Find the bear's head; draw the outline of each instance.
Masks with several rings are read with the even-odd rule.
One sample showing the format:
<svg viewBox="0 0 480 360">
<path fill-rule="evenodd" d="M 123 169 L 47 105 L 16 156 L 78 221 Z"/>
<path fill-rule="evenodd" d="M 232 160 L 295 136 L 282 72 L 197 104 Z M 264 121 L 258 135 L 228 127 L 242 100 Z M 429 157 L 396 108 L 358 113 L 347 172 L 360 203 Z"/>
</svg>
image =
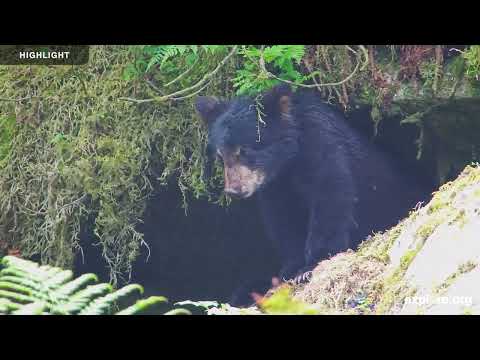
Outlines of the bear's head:
<svg viewBox="0 0 480 360">
<path fill-rule="evenodd" d="M 240 97 L 229 101 L 207 96 L 201 96 L 197 98 L 195 106 L 197 111 L 208 129 L 208 138 L 207 151 L 209 155 L 223 161 L 224 173 L 224 190 L 228 195 L 240 198 L 245 198 L 249 197 L 275 177 L 282 168 L 295 154 L 298 146 L 292 112 L 292 92 L 289 86 L 281 85 L 275 87 L 268 92 L 256 98 Z"/>
</svg>

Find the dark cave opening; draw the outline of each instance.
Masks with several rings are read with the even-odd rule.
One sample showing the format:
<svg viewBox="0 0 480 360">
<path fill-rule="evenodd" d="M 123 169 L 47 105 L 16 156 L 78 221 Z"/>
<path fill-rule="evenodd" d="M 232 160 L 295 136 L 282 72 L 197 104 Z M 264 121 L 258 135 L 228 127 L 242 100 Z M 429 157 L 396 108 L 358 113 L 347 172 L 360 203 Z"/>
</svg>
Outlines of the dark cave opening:
<svg viewBox="0 0 480 360">
<path fill-rule="evenodd" d="M 187 300 L 199 301 L 204 300 L 228 301 L 233 291 L 240 285 L 242 280 L 262 276 L 266 278 L 271 277 L 277 272 L 280 265 L 275 251 L 265 236 L 254 198 L 241 201 L 234 201 L 226 208 L 203 199 L 190 201 L 186 212 L 182 205 L 182 196 L 178 188 L 173 184 L 167 187 L 160 187 L 147 203 L 143 221 L 138 230 L 142 232 L 148 247 L 142 246 L 140 255 L 134 264 L 130 282 L 141 284 L 145 289 L 145 296 L 159 295 L 165 296 L 172 302 Z M 75 269 L 78 274 L 86 272 L 95 272 L 102 281 L 109 281 L 109 273 L 101 254 L 101 247 L 91 245 L 95 242 L 93 232 L 86 227 L 82 238 L 83 258 L 77 255 Z"/>
<path fill-rule="evenodd" d="M 149 245 L 151 253 L 150 259 L 145 263 L 146 253 L 145 248 L 136 264 L 132 280 L 144 284 L 151 292 L 163 295 L 173 300 L 213 300 L 226 301 L 242 279 L 261 275 L 270 276 L 274 274 L 279 266 L 275 252 L 265 237 L 254 199 L 246 201 L 233 201 L 227 209 L 206 200 L 190 200 L 187 212 L 181 206 L 181 194 L 177 187 L 171 186 L 167 188 L 161 188 L 149 202 L 145 213 L 143 229 L 145 240 Z"/>
<path fill-rule="evenodd" d="M 266 279 L 273 277 L 280 267 L 279 259 L 271 244 L 267 241 L 254 197 L 246 200 L 235 200 L 227 207 L 222 207 L 205 199 L 189 199 L 187 211 L 182 207 L 182 194 L 173 179 L 168 186 L 158 187 L 147 203 L 142 225 L 137 226 L 149 248 L 142 246 L 140 255 L 134 263 L 130 281 L 144 286 L 146 296 L 157 295 L 165 296 L 172 302 L 187 300 L 199 301 L 206 300 L 228 301 L 233 291 L 241 284 L 242 280 L 262 277 Z M 430 158 L 424 157 L 421 161 L 416 160 L 416 149 L 414 143 L 418 136 L 418 128 L 411 126 L 401 126 L 398 121 L 389 119 L 380 123 L 377 136 L 373 136 L 373 123 L 366 108 L 356 112 L 347 119 L 359 131 L 364 133 L 384 151 L 390 152 L 401 167 L 410 172 L 418 174 L 419 178 L 433 184 L 434 169 Z M 96 242 L 93 234 L 93 219 L 84 227 L 81 239 L 84 256 L 76 256 L 75 273 L 95 272 L 102 281 L 109 281 L 109 272 L 101 253 L 101 247 L 91 245 Z"/>
</svg>

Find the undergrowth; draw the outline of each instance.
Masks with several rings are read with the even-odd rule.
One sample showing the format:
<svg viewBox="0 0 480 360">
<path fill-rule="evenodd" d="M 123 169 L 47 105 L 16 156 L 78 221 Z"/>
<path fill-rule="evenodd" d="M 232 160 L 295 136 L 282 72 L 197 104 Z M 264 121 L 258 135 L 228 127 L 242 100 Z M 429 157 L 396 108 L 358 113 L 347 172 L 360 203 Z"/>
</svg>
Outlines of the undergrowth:
<svg viewBox="0 0 480 360">
<path fill-rule="evenodd" d="M 229 98 L 236 95 L 254 95 L 280 82 L 288 82 L 299 88 L 306 87 L 318 90 L 326 101 L 348 110 L 359 99 L 373 106 L 381 117 L 381 108 L 388 105 L 399 82 L 425 78 L 425 86 L 434 89 L 443 73 L 438 70 L 446 48 L 385 46 L 305 45 L 149 45 L 145 46 L 92 46 L 89 64 L 78 66 L 0 66 L 0 249 L 19 249 L 24 257 L 39 256 L 42 263 L 70 268 L 74 258 L 82 252 L 79 242 L 80 230 L 92 228 L 109 269 L 113 285 L 120 279 L 128 279 L 141 246 L 148 247 L 138 229 L 147 200 L 157 185 L 174 183 L 181 189 L 185 209 L 191 197 L 205 197 L 224 205 L 227 199 L 210 190 L 218 188 L 222 181 L 221 169 L 217 167 L 213 178 L 206 180 L 204 176 L 204 152 L 206 134 L 193 110 L 193 100 L 197 94 L 208 94 Z M 466 75 L 473 79 L 478 75 L 478 46 L 472 46 L 463 52 Z M 399 65 L 398 78 L 389 78 L 386 69 Z"/>
<path fill-rule="evenodd" d="M 42 263 L 70 268 L 75 255 L 82 252 L 79 244 L 80 228 L 88 226 L 87 219 L 94 217 L 93 229 L 111 272 L 111 278 L 114 284 L 121 278 L 128 279 L 132 263 L 138 255 L 140 246 L 147 246 L 137 228 L 144 211 L 146 200 L 152 192 L 152 182 L 166 184 L 174 176 L 187 204 L 187 189 L 195 196 L 206 193 L 206 184 L 202 178 L 204 135 L 189 103 L 176 104 L 168 103 L 152 106 L 139 106 L 119 98 L 126 95 L 136 96 L 147 95 L 149 87 L 140 79 L 129 81 L 122 79 L 126 65 L 135 61 L 136 47 L 96 46 L 91 48 L 91 57 L 88 66 L 30 66 L 0 67 L 0 92 L 4 98 L 0 103 L 0 117 L 2 121 L 0 191 L 0 239 L 4 247 L 20 249 L 23 257 L 40 256 Z M 225 83 L 226 73 L 211 82 L 215 90 Z M 3 132 L 3 124 L 8 124 L 12 131 Z"/>
<path fill-rule="evenodd" d="M 98 283 L 98 278 L 93 274 L 85 274 L 73 279 L 72 271 L 49 266 L 40 266 L 33 262 L 12 256 L 6 256 L 0 260 L 0 314 L 21 315 L 120 315 L 163 314 L 167 315 L 182 314 L 191 314 L 188 310 L 180 308 L 171 309 L 167 305 L 168 301 L 165 297 L 153 296 L 142 300 L 143 288 L 137 284 L 131 284 L 115 290 L 110 284 Z"/>
</svg>

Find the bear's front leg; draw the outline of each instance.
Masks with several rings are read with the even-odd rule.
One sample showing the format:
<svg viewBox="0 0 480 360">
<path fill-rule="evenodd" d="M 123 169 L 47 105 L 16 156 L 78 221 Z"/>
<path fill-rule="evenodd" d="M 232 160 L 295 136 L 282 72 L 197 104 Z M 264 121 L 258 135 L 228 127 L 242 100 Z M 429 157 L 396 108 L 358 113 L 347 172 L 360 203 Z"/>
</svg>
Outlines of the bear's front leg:
<svg viewBox="0 0 480 360">
<path fill-rule="evenodd" d="M 308 223 L 308 229 L 305 247 L 305 260 L 307 268 L 310 269 L 317 265 L 320 260 L 327 258 L 347 249 L 351 246 L 351 231 L 354 224 L 354 193 L 349 183 L 340 183 L 336 182 L 330 186 L 324 186 L 322 192 L 321 196 L 311 202 Z"/>
<path fill-rule="evenodd" d="M 272 184 L 259 194 L 259 203 L 266 234 L 269 239 L 278 251 L 281 259 L 282 267 L 279 273 L 279 277 L 286 280 L 290 279 L 297 274 L 299 270 L 305 266 L 305 259 L 304 254 L 308 213 L 307 214 L 306 207 L 302 208 L 298 202 L 298 198 L 288 188 L 281 184 Z"/>
</svg>

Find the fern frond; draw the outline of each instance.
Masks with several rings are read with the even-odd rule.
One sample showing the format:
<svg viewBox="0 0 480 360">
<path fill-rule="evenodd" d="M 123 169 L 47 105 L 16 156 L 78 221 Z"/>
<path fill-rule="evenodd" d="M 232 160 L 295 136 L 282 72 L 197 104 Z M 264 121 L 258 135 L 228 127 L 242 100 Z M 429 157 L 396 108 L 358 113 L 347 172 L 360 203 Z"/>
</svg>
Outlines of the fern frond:
<svg viewBox="0 0 480 360">
<path fill-rule="evenodd" d="M 156 46 L 149 46 L 147 51 L 151 56 L 148 62 L 147 66 L 146 71 L 149 71 L 153 66 L 158 65 L 162 69 L 166 63 L 176 58 L 183 57 L 187 55 L 187 53 L 194 56 L 194 58 L 198 58 L 198 53 L 200 48 L 207 53 L 214 53 L 218 51 L 227 48 L 222 45 L 204 45 L 200 47 L 197 45 L 158 45 Z"/>
<path fill-rule="evenodd" d="M 7 268 L 0 271 L 0 276 L 7 275 L 11 275 L 18 276 L 22 277 L 28 274 L 29 278 L 35 281 L 42 283 L 53 277 L 57 274 L 63 271 L 63 270 L 59 268 L 53 267 L 47 265 L 41 266 L 33 262 L 18 258 L 14 256 L 5 256 L 1 261 L 1 265 Z"/>
<path fill-rule="evenodd" d="M 94 274 L 85 274 L 65 284 L 57 289 L 57 293 L 58 293 L 66 297 L 68 297 L 90 284 L 94 284 L 94 283 L 98 282 L 98 277 Z"/>
<path fill-rule="evenodd" d="M 63 285 L 69 281 L 73 278 L 73 272 L 70 270 L 65 270 L 57 273 L 53 276 L 45 281 L 44 286 L 47 288 L 55 289 Z"/>
<path fill-rule="evenodd" d="M 128 285 L 112 293 L 97 299 L 92 302 L 78 314 L 80 315 L 92 315 L 111 314 L 111 309 L 115 304 L 123 299 L 136 294 L 141 295 L 144 291 L 142 286 L 135 284 L 131 284 L 133 285 Z"/>
<path fill-rule="evenodd" d="M 183 309 L 174 309 L 165 313 L 164 315 L 191 315 L 191 312 L 189 310 Z"/>
<path fill-rule="evenodd" d="M 2 298 L 16 302 L 22 304 L 27 304 L 35 301 L 36 300 L 34 297 L 10 291 L 4 290 L 0 290 L 0 298 Z"/>
<path fill-rule="evenodd" d="M 27 275 L 30 274 L 26 271 L 11 267 L 10 267 L 8 268 L 7 268 L 0 270 L 0 277 L 9 276 L 18 277 L 22 277 Z"/>
<path fill-rule="evenodd" d="M 12 315 L 39 315 L 43 313 L 46 308 L 46 303 L 42 302 L 35 302 L 30 304 L 29 304 L 20 308 L 17 310 L 12 312 Z"/>
<path fill-rule="evenodd" d="M 143 312 L 155 306 L 162 305 L 163 305 L 169 301 L 164 297 L 160 296 L 153 296 L 143 300 L 140 300 L 135 304 L 115 314 L 118 315 L 135 315 Z"/>
<path fill-rule="evenodd" d="M 43 289 L 42 285 L 38 282 L 29 278 L 23 277 L 21 275 L 20 277 L 18 273 L 15 275 L 6 275 L 0 276 L 0 283 L 6 282 L 5 283 L 13 284 L 25 287 L 31 290 L 32 291 L 39 291 Z"/>
<path fill-rule="evenodd" d="M 53 311 L 55 312 L 71 314 L 76 314 L 83 310 L 89 303 L 95 299 L 105 295 L 112 291 L 112 285 L 103 283 L 100 284 L 89 286 L 85 289 L 80 291 L 72 296 L 67 302 L 54 307 Z"/>
<path fill-rule="evenodd" d="M 117 309 L 121 310 L 117 314 L 122 315 L 138 314 L 148 312 L 157 309 L 157 313 L 162 313 L 158 309 L 161 305 L 165 305 L 169 301 L 164 297 L 153 297 L 136 301 L 139 296 L 143 294 L 143 287 L 137 284 L 128 285 L 115 291 L 110 284 L 104 283 L 97 284 L 99 278 L 94 274 L 85 274 L 73 280 L 73 272 L 50 266 L 40 266 L 36 263 L 9 256 L 0 259 L 0 288 L 0 314 L 29 315 L 59 314 L 64 315 L 101 315 L 114 313 Z M 169 315 L 189 313 L 176 308 L 174 311 L 168 312 Z M 123 310 L 121 309 L 135 301 L 137 302 Z"/>
<path fill-rule="evenodd" d="M 27 296 L 31 296 L 32 294 L 32 289 L 29 288 L 25 286 L 5 281 L 0 281 L 0 290 L 16 292 Z"/>
<path fill-rule="evenodd" d="M 4 290 L 24 295 L 36 299 L 48 302 L 53 304 L 66 299 L 65 297 L 52 297 L 52 292 L 48 292 L 49 289 L 33 281 L 29 281 L 25 279 L 13 277 L 3 277 L 12 279 L 14 281 L 0 281 L 0 290 Z"/>
<path fill-rule="evenodd" d="M 28 269 L 34 268 L 38 268 L 40 266 L 36 263 L 13 256 L 5 256 L 1 259 L 0 264 L 6 267 L 16 267 Z"/>
<path fill-rule="evenodd" d="M 0 314 L 7 314 L 11 312 L 12 311 L 19 309 L 21 306 L 18 304 L 8 300 L 9 299 L 1 298 L 0 299 Z"/>
</svg>

